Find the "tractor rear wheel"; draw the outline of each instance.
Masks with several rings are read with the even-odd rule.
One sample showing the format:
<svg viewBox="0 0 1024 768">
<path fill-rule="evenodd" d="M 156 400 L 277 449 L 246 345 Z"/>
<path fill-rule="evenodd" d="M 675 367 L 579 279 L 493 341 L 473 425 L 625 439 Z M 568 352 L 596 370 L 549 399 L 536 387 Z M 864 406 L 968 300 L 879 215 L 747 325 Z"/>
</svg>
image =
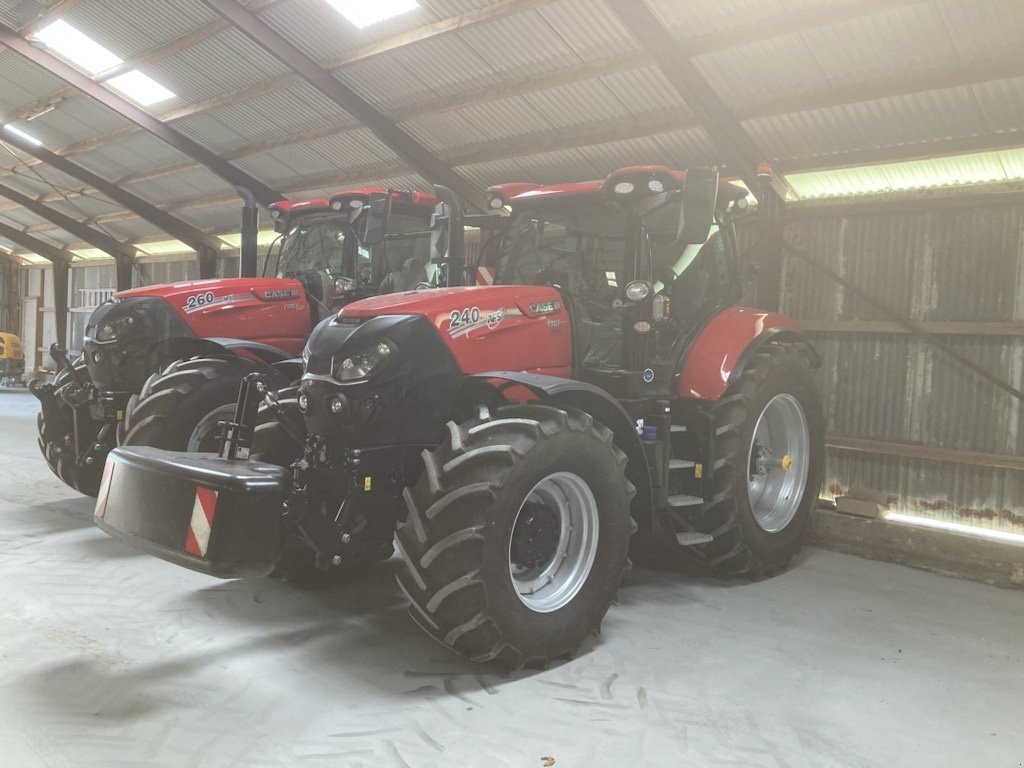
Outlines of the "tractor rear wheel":
<svg viewBox="0 0 1024 768">
<path fill-rule="evenodd" d="M 62 482 L 87 496 L 95 497 L 98 492 L 103 469 L 103 462 L 78 465 L 74 459 L 73 434 L 57 435 L 50 430 L 42 411 L 37 414 L 38 437 L 37 441 L 41 452 L 51 470 Z M 72 423 L 74 409 L 61 398 L 62 391 L 69 386 L 74 386 L 70 373 L 62 369 L 53 380 L 54 394 L 68 424 Z M 80 429 L 84 418 L 86 428 L 90 430 L 90 439 L 94 443 L 102 425 L 94 421 L 86 408 L 81 408 L 80 413 Z M 73 365 L 76 372 L 86 379 L 90 377 L 84 360 L 79 358 Z"/>
<path fill-rule="evenodd" d="M 821 486 L 824 460 L 824 422 L 820 398 L 811 379 L 806 358 L 792 346 L 769 346 L 751 357 L 743 372 L 714 407 L 715 431 L 712 472 L 713 499 L 690 521 L 696 531 L 713 535 L 713 541 L 687 550 L 697 560 L 720 574 L 764 578 L 784 570 L 803 545 L 807 525 Z"/>
<path fill-rule="evenodd" d="M 121 445 L 146 445 L 174 451 L 199 452 L 213 452 L 217 450 L 218 423 L 233 416 L 241 381 L 247 374 L 255 372 L 274 373 L 268 366 L 240 357 L 225 356 L 174 361 L 161 372 L 150 376 L 139 393 L 131 397 L 126 407 Z M 268 384 L 272 388 L 281 384 L 275 373 Z"/>
<path fill-rule="evenodd" d="M 481 408 L 481 417 L 460 425 L 448 422 L 449 439 L 436 450 L 424 453 L 425 469 L 419 483 L 405 491 L 408 518 L 397 530 L 396 541 L 405 566 L 397 581 L 412 603 L 410 614 L 424 630 L 453 650 L 478 661 L 494 660 L 514 669 L 571 654 L 589 634 L 595 633 L 616 593 L 625 567 L 631 530 L 630 499 L 634 491 L 624 475 L 626 456 L 612 444 L 612 432 L 582 411 L 535 405 L 501 408 L 493 419 Z"/>
</svg>

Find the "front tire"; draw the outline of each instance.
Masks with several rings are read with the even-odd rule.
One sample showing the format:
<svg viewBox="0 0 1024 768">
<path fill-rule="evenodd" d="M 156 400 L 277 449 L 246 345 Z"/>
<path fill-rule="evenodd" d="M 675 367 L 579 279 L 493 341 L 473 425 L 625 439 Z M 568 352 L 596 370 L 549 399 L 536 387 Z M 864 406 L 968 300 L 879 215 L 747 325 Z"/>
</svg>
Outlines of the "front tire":
<svg viewBox="0 0 1024 768">
<path fill-rule="evenodd" d="M 419 482 L 405 492 L 408 518 L 397 530 L 396 541 L 405 566 L 397 581 L 412 603 L 410 614 L 424 630 L 448 647 L 477 661 L 495 661 L 514 669 L 571 654 L 588 635 L 596 632 L 617 590 L 625 567 L 631 529 L 630 500 L 634 491 L 624 475 L 626 456 L 612 444 L 612 432 L 582 411 L 538 405 L 503 407 L 492 420 L 487 414 L 460 425 L 448 422 L 449 440 L 434 451 L 424 452 L 425 470 Z"/>
<path fill-rule="evenodd" d="M 102 461 L 95 461 L 91 464 L 76 464 L 72 434 L 58 435 L 53 434 L 41 410 L 37 415 L 38 445 L 43 456 L 51 470 L 62 482 L 86 496 L 97 497 L 104 465 Z M 74 409 L 62 399 L 61 393 L 65 388 L 75 385 L 69 373 L 63 369 L 53 378 L 54 394 L 68 424 L 72 423 Z M 102 424 L 92 420 L 87 407 L 81 407 L 79 411 L 84 424 L 80 422 L 80 428 L 84 427 L 90 431 L 90 442 L 97 442 Z M 79 359 L 72 365 L 79 376 L 89 379 L 89 373 L 84 360 Z"/>
<path fill-rule="evenodd" d="M 267 366 L 239 357 L 226 356 L 213 358 L 193 358 L 189 360 L 173 362 L 162 372 L 149 377 L 139 394 L 131 397 L 126 408 L 121 445 L 147 445 L 168 450 L 192 452 L 215 452 L 217 448 L 218 422 L 233 417 L 241 380 L 252 372 L 273 373 Z M 275 373 L 267 385 L 272 388 L 282 385 Z"/>
<path fill-rule="evenodd" d="M 821 486 L 824 461 L 824 420 L 820 398 L 811 379 L 807 361 L 793 346 L 768 346 L 751 357 L 741 375 L 714 407 L 715 431 L 712 474 L 714 497 L 692 521 L 695 530 L 715 536 L 712 542 L 688 550 L 695 559 L 721 574 L 763 579 L 784 570 L 802 547 L 809 519 Z"/>
</svg>

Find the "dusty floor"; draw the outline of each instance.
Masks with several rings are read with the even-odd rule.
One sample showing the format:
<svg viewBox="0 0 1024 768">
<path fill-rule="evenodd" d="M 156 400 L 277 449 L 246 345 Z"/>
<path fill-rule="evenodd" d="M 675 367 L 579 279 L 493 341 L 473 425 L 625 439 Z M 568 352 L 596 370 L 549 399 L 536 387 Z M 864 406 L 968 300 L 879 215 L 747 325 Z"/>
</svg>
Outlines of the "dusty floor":
<svg viewBox="0 0 1024 768">
<path fill-rule="evenodd" d="M 0 762 L 2 766 L 139 765 L 521 766 L 525 768 L 591 766 L 1024 766 L 1020 705 L 1024 691 L 1024 595 L 819 550 L 807 551 L 790 573 L 757 585 L 725 585 L 682 575 L 634 570 L 605 622 L 603 635 L 577 659 L 548 670 L 507 677 L 460 660 L 427 638 L 408 620 L 388 563 L 348 586 L 325 593 L 303 593 L 275 581 L 221 582 L 136 553 L 91 526 L 91 502 L 58 484 L 35 447 L 35 401 L 26 394 L 0 393 L 0 421 L 3 497 L 0 510 Z"/>
</svg>

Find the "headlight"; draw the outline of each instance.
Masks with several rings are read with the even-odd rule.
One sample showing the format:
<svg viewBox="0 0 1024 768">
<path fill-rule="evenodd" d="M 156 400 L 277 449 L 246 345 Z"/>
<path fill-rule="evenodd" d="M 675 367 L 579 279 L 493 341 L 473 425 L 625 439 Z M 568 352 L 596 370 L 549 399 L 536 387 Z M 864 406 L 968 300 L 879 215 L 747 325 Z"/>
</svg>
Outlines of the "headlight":
<svg viewBox="0 0 1024 768">
<path fill-rule="evenodd" d="M 338 356 L 334 358 L 332 368 L 332 376 L 340 382 L 348 382 L 361 380 L 366 378 L 394 353 L 395 347 L 391 342 L 382 341 L 354 355 L 342 357 Z"/>
<path fill-rule="evenodd" d="M 625 287 L 625 295 L 630 301 L 637 302 L 644 300 L 650 295 L 652 288 L 651 284 L 642 280 L 637 280 L 629 282 Z"/>
<path fill-rule="evenodd" d="M 356 282 L 353 278 L 345 277 L 339 277 L 335 279 L 334 287 L 336 295 L 345 293 L 356 289 Z"/>
<path fill-rule="evenodd" d="M 121 336 L 135 324 L 136 318 L 132 315 L 127 315 L 113 320 L 105 320 L 98 325 L 96 329 L 95 336 L 96 341 L 101 342 L 106 342 L 111 341 Z"/>
</svg>

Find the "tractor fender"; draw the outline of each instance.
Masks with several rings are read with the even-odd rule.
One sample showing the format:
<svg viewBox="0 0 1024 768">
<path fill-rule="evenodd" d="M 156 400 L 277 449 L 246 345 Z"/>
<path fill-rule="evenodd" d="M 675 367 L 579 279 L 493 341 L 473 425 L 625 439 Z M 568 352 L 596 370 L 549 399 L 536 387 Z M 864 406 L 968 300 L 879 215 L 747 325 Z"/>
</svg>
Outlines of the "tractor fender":
<svg viewBox="0 0 1024 768">
<path fill-rule="evenodd" d="M 156 370 L 162 370 L 166 365 L 175 360 L 183 360 L 196 357 L 240 356 L 268 366 L 276 367 L 285 363 L 291 357 L 285 352 L 275 347 L 254 341 L 225 338 L 202 338 L 177 336 L 159 341 L 150 351 L 151 358 Z"/>
<path fill-rule="evenodd" d="M 741 307 L 728 307 L 715 314 L 700 331 L 685 353 L 677 388 L 677 396 L 688 399 L 718 400 L 732 381 L 740 375 L 749 357 L 766 343 L 794 343 L 804 348 L 813 368 L 820 365 L 820 358 L 795 321 L 782 314 Z"/>
<path fill-rule="evenodd" d="M 646 457 L 635 423 L 619 402 L 605 391 L 588 383 L 572 379 L 513 371 L 492 371 L 469 375 L 456 397 L 456 404 L 485 390 L 494 392 L 496 381 L 520 385 L 526 388 L 545 404 L 569 407 L 584 411 L 612 431 L 614 444 L 627 455 L 626 477 L 637 488 L 632 506 L 633 516 L 642 529 L 649 529 L 652 494 L 651 483 Z"/>
</svg>

